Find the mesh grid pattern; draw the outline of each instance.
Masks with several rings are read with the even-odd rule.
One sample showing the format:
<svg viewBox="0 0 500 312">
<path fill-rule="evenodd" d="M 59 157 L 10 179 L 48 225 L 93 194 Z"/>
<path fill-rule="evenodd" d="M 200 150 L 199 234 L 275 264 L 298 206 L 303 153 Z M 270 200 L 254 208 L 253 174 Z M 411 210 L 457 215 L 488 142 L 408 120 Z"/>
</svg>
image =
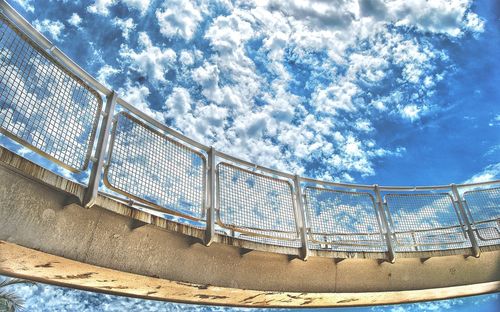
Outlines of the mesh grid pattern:
<svg viewBox="0 0 500 312">
<path fill-rule="evenodd" d="M 465 234 L 457 213 L 453 199 L 448 193 L 438 193 L 434 194 L 388 194 L 385 196 L 386 204 L 389 210 L 389 218 L 396 240 L 396 251 L 407 251 L 418 250 L 422 251 L 470 247 L 470 243 Z"/>
<path fill-rule="evenodd" d="M 386 247 L 381 234 L 373 196 L 369 193 L 341 191 L 311 187 L 307 187 L 305 191 L 305 205 L 308 222 L 310 228 L 309 237 L 314 241 L 310 248 L 319 249 L 332 249 L 340 251 L 385 251 Z"/>
<path fill-rule="evenodd" d="M 464 193 L 463 197 L 471 215 L 471 221 L 474 225 L 475 231 L 479 239 L 478 242 L 481 245 L 491 245 L 500 243 L 500 188 L 492 188 L 488 189 L 468 191 Z"/>
<path fill-rule="evenodd" d="M 0 127 L 6 135 L 45 154 L 71 170 L 84 170 L 88 163 L 95 134 L 102 101 L 99 95 L 88 87 L 83 81 L 60 66 L 46 53 L 35 45 L 31 40 L 10 26 L 9 22 L 0 15 Z"/>
<path fill-rule="evenodd" d="M 204 190 L 206 170 L 205 171 L 206 162 L 203 155 L 149 127 L 134 117 L 126 113 L 121 113 L 116 116 L 113 128 L 112 141 L 109 163 L 106 169 L 107 184 L 113 190 L 130 197 L 145 201 L 180 214 L 198 219 L 202 218 L 204 210 Z"/>
<path fill-rule="evenodd" d="M 287 181 L 259 174 L 225 163 L 217 164 L 218 219 L 222 226 L 250 232 L 246 233 L 240 233 L 239 238 L 271 244 L 297 246 L 296 242 L 285 243 L 284 239 L 298 239 L 294 210 L 294 198 L 292 186 Z M 251 233 L 275 237 L 279 239 L 254 236 Z"/>
</svg>

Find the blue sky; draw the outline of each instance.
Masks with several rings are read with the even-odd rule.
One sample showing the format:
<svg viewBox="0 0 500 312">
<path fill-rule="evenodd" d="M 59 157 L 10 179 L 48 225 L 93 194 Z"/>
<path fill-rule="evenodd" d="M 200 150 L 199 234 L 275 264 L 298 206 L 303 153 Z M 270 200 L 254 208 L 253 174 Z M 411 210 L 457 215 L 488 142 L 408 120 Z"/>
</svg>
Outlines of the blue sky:
<svg viewBox="0 0 500 312">
<path fill-rule="evenodd" d="M 334 5 L 321 1 L 200 1 L 105 0 L 91 1 L 17 1 L 10 1 L 26 18 L 89 73 L 119 92 L 121 96 L 151 115 L 197 140 L 248 160 L 287 171 L 330 180 L 386 184 L 449 184 L 498 176 L 500 169 L 500 123 L 499 86 L 500 9 L 497 1 L 489 0 L 474 2 L 466 0 L 438 1 L 333 1 Z"/>
<path fill-rule="evenodd" d="M 336 181 L 398 185 L 444 184 L 498 179 L 500 175 L 500 42 L 500 5 L 498 1 L 441 0 L 341 1 L 216 1 L 92 0 L 88 1 L 46 0 L 10 0 L 11 4 L 31 23 L 88 72 L 115 90 L 132 104 L 190 137 L 228 153 L 256 163 L 307 176 Z M 475 303 L 473 298 L 451 304 L 453 309 Z M 99 296 L 74 291 L 83 297 Z"/>
</svg>

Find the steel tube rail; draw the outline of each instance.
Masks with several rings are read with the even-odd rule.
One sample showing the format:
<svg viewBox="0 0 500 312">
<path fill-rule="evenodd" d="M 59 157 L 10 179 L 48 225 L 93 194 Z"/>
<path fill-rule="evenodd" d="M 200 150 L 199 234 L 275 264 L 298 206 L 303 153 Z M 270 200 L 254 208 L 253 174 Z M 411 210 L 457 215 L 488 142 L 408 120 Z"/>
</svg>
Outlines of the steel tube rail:
<svg viewBox="0 0 500 312">
<path fill-rule="evenodd" d="M 104 111 L 97 143 L 95 156 L 90 174 L 88 186 L 82 203 L 84 207 L 89 208 L 93 206 L 97 197 L 99 185 L 104 164 L 106 150 L 110 136 L 110 132 L 117 96 L 116 92 L 112 92 L 107 98 L 106 106 Z"/>
<path fill-rule="evenodd" d="M 460 195 L 458 191 L 457 187 L 455 184 L 451 184 L 451 188 L 455 198 L 456 204 L 458 205 L 459 209 L 467 228 L 467 233 L 469 237 L 469 239 L 472 245 L 472 248 L 474 257 L 478 258 L 480 255 L 480 249 L 472 227 L 472 224 L 469 219 L 468 214 L 467 214 Z"/>
<path fill-rule="evenodd" d="M 241 164 L 267 173 L 291 179 L 291 180 L 295 179 L 295 175 L 289 173 L 283 172 L 270 168 L 262 166 L 257 165 L 248 161 L 243 160 L 220 151 L 215 151 L 216 155 L 227 160 Z"/>
</svg>

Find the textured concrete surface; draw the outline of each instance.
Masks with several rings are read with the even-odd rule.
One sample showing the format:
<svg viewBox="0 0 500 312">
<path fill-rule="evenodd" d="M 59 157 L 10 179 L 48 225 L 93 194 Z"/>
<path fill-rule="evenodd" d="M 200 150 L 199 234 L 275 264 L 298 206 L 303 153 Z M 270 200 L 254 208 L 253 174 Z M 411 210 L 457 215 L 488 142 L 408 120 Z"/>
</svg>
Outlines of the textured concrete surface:
<svg viewBox="0 0 500 312">
<path fill-rule="evenodd" d="M 339 307 L 413 302 L 427 300 L 443 299 L 466 295 L 472 295 L 500 291 L 500 282 L 493 282 L 480 284 L 421 290 L 381 292 L 335 293 L 284 292 L 249 290 L 188 283 L 155 278 L 132 274 L 103 268 L 51 255 L 16 245 L 0 241 L 0 273 L 16 277 L 32 279 L 40 282 L 87 290 L 149 299 L 219 305 L 231 305 L 253 307 Z"/>
<path fill-rule="evenodd" d="M 495 282 L 500 280 L 500 251 L 484 251 L 480 258 L 466 257 L 459 255 L 430 258 L 423 263 L 417 258 L 398 258 L 395 264 L 369 259 L 347 259 L 337 263 L 330 258 L 312 257 L 306 262 L 282 254 L 260 251 L 255 251 L 242 255 L 240 248 L 220 243 L 212 244 L 209 248 L 195 242 L 192 236 L 199 236 L 203 231 L 185 229 L 168 231 L 159 226 L 149 225 L 133 229 L 134 215 L 131 208 L 115 208 L 124 206 L 110 199 L 99 201 L 100 206 L 86 209 L 75 204 L 67 205 L 74 197 L 67 194 L 81 194 L 78 187 L 50 173 L 39 173 L 30 166 L 16 166 L 0 161 L 0 240 L 41 251 L 45 253 L 104 268 L 178 282 L 241 289 L 249 289 L 267 292 L 341 293 L 362 292 L 382 292 L 429 289 Z M 152 223 L 154 216 L 145 216 L 143 212 L 139 219 Z M 9 271 L 4 262 L 0 264 L 3 271 Z M 182 233 L 188 231 L 191 237 Z"/>
</svg>

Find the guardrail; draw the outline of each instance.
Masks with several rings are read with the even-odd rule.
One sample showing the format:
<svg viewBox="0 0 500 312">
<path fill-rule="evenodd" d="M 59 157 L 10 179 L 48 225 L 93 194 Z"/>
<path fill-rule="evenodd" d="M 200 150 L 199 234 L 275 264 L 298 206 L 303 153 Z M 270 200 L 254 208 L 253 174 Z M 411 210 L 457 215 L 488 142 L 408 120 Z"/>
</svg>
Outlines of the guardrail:
<svg viewBox="0 0 500 312">
<path fill-rule="evenodd" d="M 326 182 L 299 176 L 256 165 L 213 149 L 188 138 L 143 113 L 98 82 L 72 61 L 36 30 L 4 1 L 0 0 L 0 132 L 72 172 L 83 172 L 91 161 L 90 177 L 82 204 L 87 207 L 93 206 L 102 181 L 101 192 L 112 191 L 149 207 L 176 217 L 177 221 L 206 230 L 205 244 L 210 245 L 216 235 L 225 235 L 262 244 L 298 248 L 302 259 L 306 259 L 312 251 L 338 252 L 366 254 L 379 252 L 392 263 L 399 253 L 421 258 L 423 252 L 432 252 L 432 256 L 449 254 L 450 249 L 479 258 L 482 248 L 500 245 L 500 180 L 473 184 L 415 187 L 393 187 Z M 107 99 L 103 109 L 102 96 Z"/>
</svg>

